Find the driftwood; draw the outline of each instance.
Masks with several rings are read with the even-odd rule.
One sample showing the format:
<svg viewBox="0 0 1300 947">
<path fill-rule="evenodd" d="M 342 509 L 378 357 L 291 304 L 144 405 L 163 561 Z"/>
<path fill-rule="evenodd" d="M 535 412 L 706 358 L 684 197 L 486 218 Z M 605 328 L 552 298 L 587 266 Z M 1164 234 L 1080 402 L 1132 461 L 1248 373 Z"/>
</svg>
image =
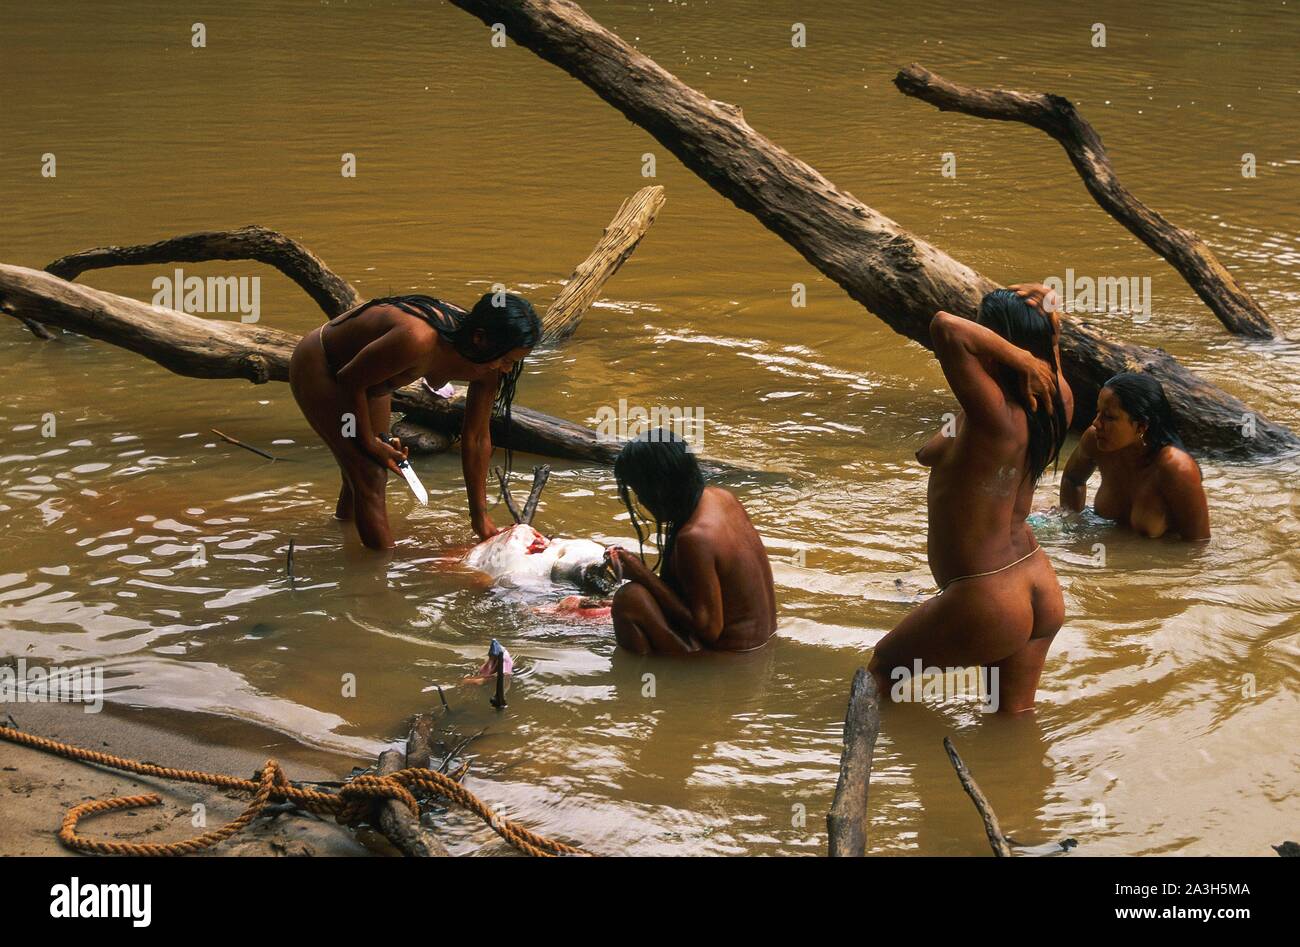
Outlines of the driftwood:
<svg viewBox="0 0 1300 947">
<path fill-rule="evenodd" d="M 512 495 L 505 470 L 500 467 L 495 467 L 494 473 L 498 480 L 501 496 L 508 511 L 514 523 L 518 524 L 522 522 L 521 514 Z"/>
<path fill-rule="evenodd" d="M 946 736 L 942 742 L 963 788 L 972 800 L 982 819 L 986 834 L 996 857 L 1010 857 L 1012 853 L 1010 843 L 1002 831 L 996 816 L 986 798 L 963 761 L 958 754 L 950 738 Z"/>
<path fill-rule="evenodd" d="M 412 454 L 426 455 L 444 452 L 452 446 L 452 437 L 404 418 L 391 426 L 391 432 Z"/>
<path fill-rule="evenodd" d="M 431 831 L 424 827 L 405 805 L 395 799 L 386 799 L 380 806 L 379 829 L 402 854 L 411 857 L 450 857 L 450 853 Z M 397 750 L 387 750 L 379 755 L 377 775 L 389 775 L 404 768 L 406 756 Z"/>
<path fill-rule="evenodd" d="M 408 737 L 405 764 L 406 768 L 429 768 L 432 760 L 433 726 L 433 718 L 429 713 L 412 716 Z"/>
<path fill-rule="evenodd" d="M 149 358 L 179 375 L 204 378 L 241 378 L 257 383 L 287 381 L 289 361 L 298 339 L 289 333 L 255 324 L 203 318 L 62 280 L 42 271 L 0 264 L 0 311 L 106 341 Z M 493 443 L 499 447 L 580 461 L 611 465 L 622 445 L 589 428 L 521 407 L 514 407 L 508 432 L 503 418 L 492 421 Z M 451 438 L 459 437 L 466 396 L 462 387 L 452 399 L 442 399 L 421 386 L 410 385 L 393 393 L 393 406 L 414 421 Z"/>
<path fill-rule="evenodd" d="M 1068 99 L 1057 95 L 971 87 L 954 83 L 913 62 L 898 73 L 893 82 L 902 93 L 925 101 L 943 111 L 955 111 L 982 118 L 1023 123 L 1046 133 L 1061 145 L 1096 203 L 1177 270 L 1229 331 L 1242 336 L 1270 339 L 1280 334 L 1264 310 L 1228 271 L 1196 233 L 1178 227 L 1136 198 L 1119 180 L 1099 135 Z"/>
<path fill-rule="evenodd" d="M 46 271 L 70 282 L 86 271 L 119 266 L 150 265 L 183 262 L 254 260 L 275 267 L 301 287 L 331 319 L 363 301 L 356 289 L 326 266 L 323 261 L 299 242 L 278 232 L 256 226 L 248 226 L 237 230 L 197 232 L 144 245 L 97 247 L 62 257 L 47 265 Z"/>
<path fill-rule="evenodd" d="M 327 316 L 335 316 L 362 301 L 355 289 L 297 241 L 265 228 L 249 227 L 234 231 L 196 233 L 141 246 L 93 248 L 52 261 L 44 272 L 0 264 L 0 311 L 27 323 L 53 326 L 111 343 L 148 357 L 177 374 L 205 378 L 243 378 L 252 382 L 287 381 L 288 365 L 298 337 L 269 327 L 199 317 L 68 282 L 87 270 L 116 266 L 216 260 L 253 259 L 277 267 L 307 291 Z M 558 324 L 570 333 L 653 221 L 663 201 L 661 188 L 646 188 L 625 202 L 591 255 L 578 268 L 558 300 Z M 509 429 L 500 417 L 491 424 L 494 445 L 566 459 L 611 465 L 621 445 L 589 428 L 516 406 Z M 409 424 L 397 435 L 418 452 L 435 452 L 459 436 L 465 405 L 465 388 L 449 399 L 440 398 L 421 386 L 412 385 L 393 393 L 393 404 Z"/>
<path fill-rule="evenodd" d="M 533 468 L 533 481 L 529 495 L 526 501 L 521 514 L 521 522 L 525 524 L 531 524 L 536 513 L 542 491 L 547 483 L 551 470 L 549 465 L 540 465 Z"/>
<path fill-rule="evenodd" d="M 211 432 L 215 434 L 222 440 L 233 445 L 249 451 L 271 461 L 276 461 L 276 457 L 263 449 L 243 442 L 226 434 L 212 427 Z"/>
<path fill-rule="evenodd" d="M 739 107 L 714 100 L 685 84 L 566 0 L 451 0 L 456 5 L 489 24 L 503 23 L 509 38 L 571 74 L 655 138 L 700 177 L 797 249 L 808 261 L 896 331 L 929 347 L 929 321 L 938 309 L 973 318 L 982 296 L 997 285 L 839 188 L 814 169 L 748 126 Z M 1076 397 L 1075 423 L 1082 428 L 1094 416 L 1099 387 L 1117 372 L 1142 370 L 1159 378 L 1177 415 L 1183 440 L 1194 450 L 1219 455 L 1256 456 L 1300 447 L 1300 440 L 1288 428 L 1268 421 L 1232 396 L 1189 372 L 1164 351 L 1120 343 L 1086 322 L 1063 319 L 1062 362 Z"/>
<path fill-rule="evenodd" d="M 834 857 L 863 857 L 866 853 L 868 817 L 867 810 L 869 787 L 873 755 L 880 728 L 880 697 L 875 677 L 860 667 L 853 678 L 845 721 L 839 776 L 831 808 L 827 817 L 829 856 Z"/>
<path fill-rule="evenodd" d="M 625 262 L 654 221 L 665 200 L 663 186 L 651 186 L 642 189 L 624 201 L 589 257 L 576 267 L 560 293 L 548 308 L 543 318 L 543 342 L 554 343 L 568 338 L 575 332 L 584 313 L 600 295 L 603 285 Z"/>
</svg>

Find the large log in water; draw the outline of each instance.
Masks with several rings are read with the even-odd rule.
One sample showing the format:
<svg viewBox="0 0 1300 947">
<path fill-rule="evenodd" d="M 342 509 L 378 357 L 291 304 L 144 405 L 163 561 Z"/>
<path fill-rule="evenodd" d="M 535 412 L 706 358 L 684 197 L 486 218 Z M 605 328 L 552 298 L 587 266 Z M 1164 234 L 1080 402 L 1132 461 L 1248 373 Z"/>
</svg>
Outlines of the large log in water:
<svg viewBox="0 0 1300 947">
<path fill-rule="evenodd" d="M 111 267 L 211 261 L 254 260 L 277 268 L 310 295 L 327 317 L 335 317 L 363 301 L 359 293 L 304 245 L 280 233 L 256 225 L 229 231 L 197 232 L 143 245 L 98 247 L 61 257 L 47 266 L 46 273 L 0 264 L 0 311 L 19 319 L 39 338 L 49 339 L 47 324 L 111 343 L 148 357 L 177 374 L 206 378 L 243 378 L 255 383 L 288 380 L 288 363 L 298 338 L 275 329 L 192 316 L 68 282 L 86 271 Z M 653 186 L 641 189 L 622 204 L 590 254 L 574 271 L 543 317 L 545 341 L 555 342 L 570 337 L 609 279 L 618 271 L 653 223 L 664 202 L 663 187 Z M 497 417 L 490 426 L 494 445 L 559 458 L 611 465 L 622 445 L 583 426 L 521 407 L 514 409 L 509 423 Z M 412 449 L 443 450 L 461 433 L 466 391 L 460 387 L 452 399 L 443 399 L 414 384 L 393 393 L 393 404 L 407 422 L 396 432 Z"/>
<path fill-rule="evenodd" d="M 1138 199 L 1120 182 L 1100 137 L 1069 100 L 1058 95 L 969 87 L 945 79 L 914 62 L 898 72 L 893 82 L 902 93 L 925 101 L 942 111 L 957 111 L 977 117 L 1023 123 L 1045 132 L 1061 145 L 1097 204 L 1173 266 L 1228 329 L 1238 335 L 1269 340 L 1279 334 L 1264 310 L 1237 281 L 1198 235 L 1178 227 Z"/>
<path fill-rule="evenodd" d="M 797 249 L 805 258 L 896 331 L 929 347 L 928 324 L 937 309 L 972 318 L 983 295 L 997 285 L 834 185 L 820 173 L 750 127 L 737 106 L 714 100 L 690 87 L 589 17 L 577 4 L 561 0 L 451 0 L 488 24 L 503 23 L 509 38 L 571 74 L 655 138 L 700 177 Z M 1076 424 L 1083 426 L 1093 418 L 1099 386 L 1115 372 L 1141 370 L 1159 377 L 1177 415 L 1184 439 L 1193 450 L 1221 455 L 1252 456 L 1300 448 L 1300 439 L 1285 427 L 1268 421 L 1240 401 L 1188 371 L 1162 350 L 1123 344 L 1085 322 L 1064 320 L 1062 344 L 1063 368 L 1076 396 Z"/>
<path fill-rule="evenodd" d="M 177 374 L 201 378 L 242 378 L 255 383 L 287 381 L 289 361 L 299 338 L 287 332 L 258 325 L 203 318 L 69 282 L 42 271 L 0 264 L 0 312 L 99 339 L 145 356 Z M 620 445 L 588 428 L 529 409 L 515 407 L 508 431 L 502 419 L 493 420 L 493 442 L 499 446 L 566 459 L 612 464 Z M 442 399 L 422 388 L 409 386 L 393 393 L 393 407 L 447 437 L 459 436 L 464 410 L 464 390 L 452 399 Z"/>
</svg>

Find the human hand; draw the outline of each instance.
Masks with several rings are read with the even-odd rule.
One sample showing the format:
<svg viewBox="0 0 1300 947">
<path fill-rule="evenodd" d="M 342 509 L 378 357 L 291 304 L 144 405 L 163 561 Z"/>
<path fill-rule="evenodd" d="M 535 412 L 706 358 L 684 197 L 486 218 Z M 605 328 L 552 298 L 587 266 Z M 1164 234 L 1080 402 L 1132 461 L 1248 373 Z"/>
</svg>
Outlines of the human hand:
<svg viewBox="0 0 1300 947">
<path fill-rule="evenodd" d="M 1031 412 L 1036 412 L 1040 401 L 1046 404 L 1051 404 L 1057 390 L 1056 373 L 1052 367 L 1028 352 L 1024 352 L 1016 368 L 1020 375 L 1020 383 L 1021 393 L 1028 404 Z"/>
<path fill-rule="evenodd" d="M 486 540 L 498 534 L 500 531 L 493 523 L 487 513 L 472 517 L 472 528 L 481 541 Z"/>
<path fill-rule="evenodd" d="M 395 472 L 399 472 L 398 468 L 409 457 L 409 449 L 402 446 L 400 440 L 394 437 L 386 441 L 381 437 L 376 435 L 366 452 L 380 464 Z"/>
</svg>

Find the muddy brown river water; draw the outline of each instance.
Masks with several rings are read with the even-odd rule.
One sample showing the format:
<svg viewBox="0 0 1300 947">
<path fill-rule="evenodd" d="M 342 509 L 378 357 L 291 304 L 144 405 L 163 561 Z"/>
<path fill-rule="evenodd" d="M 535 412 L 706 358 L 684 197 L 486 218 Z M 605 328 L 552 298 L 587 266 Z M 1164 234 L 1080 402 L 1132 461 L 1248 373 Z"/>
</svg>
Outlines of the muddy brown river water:
<svg viewBox="0 0 1300 947">
<path fill-rule="evenodd" d="M 447 550 L 471 541 L 456 454 L 416 461 L 432 501 L 423 509 L 397 484 L 388 499 L 400 545 L 390 558 L 367 554 L 330 519 L 338 475 L 282 385 L 184 379 L 114 347 L 75 336 L 38 344 L 16 324 L 0 325 L 0 654 L 46 664 L 104 664 L 109 713 L 142 706 L 195 739 L 307 745 L 342 772 L 400 735 L 404 719 L 446 691 L 459 730 L 478 731 L 469 785 L 514 818 L 602 853 L 822 854 L 850 676 L 931 582 L 925 559 L 925 473 L 911 455 L 954 403 L 930 354 L 896 335 L 580 84 L 520 47 L 493 48 L 480 22 L 443 3 L 71 4 L 1 7 L 0 261 L 37 267 L 76 249 L 256 223 L 295 235 L 368 295 L 422 290 L 466 305 L 497 280 L 546 304 L 625 197 L 644 184 L 642 155 L 652 152 L 668 201 L 658 221 L 569 344 L 529 359 L 517 403 L 590 424 L 602 405 L 676 406 L 705 412 L 703 453 L 754 471 L 727 477 L 770 546 L 780 606 L 779 636 L 759 653 L 666 662 L 617 653 L 607 626 L 561 622 L 444 568 Z M 1033 129 L 938 113 L 892 88 L 894 70 L 914 60 L 959 81 L 1068 94 L 1100 131 L 1127 186 L 1174 221 L 1200 232 L 1289 335 L 1300 339 L 1300 3 L 1092 3 L 1086 13 L 1056 4 L 655 2 L 587 4 L 588 11 L 690 84 L 743 107 L 748 121 L 860 198 L 989 276 L 1005 282 L 1076 274 L 1151 278 L 1151 317 L 1098 316 L 1116 335 L 1161 348 L 1280 422 L 1300 426 L 1300 348 L 1231 339 L 1175 272 L 1094 205 L 1058 147 Z M 988 845 L 940 747 L 952 735 L 1010 833 L 1029 843 L 1074 836 L 1087 854 L 1265 854 L 1298 826 L 1300 596 L 1295 459 L 1238 465 L 1201 458 L 1215 536 L 1207 548 L 1138 539 L 1096 519 L 1055 516 L 1057 473 L 1039 485 L 1037 532 L 1061 578 L 1069 617 L 1048 658 L 1035 713 L 1014 720 L 985 716 L 970 702 L 887 708 L 872 787 L 872 852 L 980 855 Z M 557 462 L 537 523 L 547 532 L 612 540 L 632 535 L 607 469 Z M 309 299 L 280 274 L 248 263 L 185 266 L 192 275 L 262 276 L 261 323 L 302 334 L 321 320 Z M 456 681 L 478 665 L 495 635 L 521 667 L 504 713 Z M 145 299 L 169 266 L 89 273 L 88 284 Z M 445 826 L 456 852 L 472 851 L 491 835 L 455 816 Z M 284 457 L 271 464 L 213 438 L 214 426 Z M 296 543 L 297 588 L 282 576 L 288 540 Z M 808 26 L 808 47 L 791 48 L 793 22 Z M 195 21 L 207 25 L 207 48 L 189 46 Z M 339 174 L 343 152 L 357 155 L 356 178 Z M 1107 25 L 1107 47 L 1090 45 L 1092 23 Z M 39 173 L 44 153 L 57 155 L 57 178 Z M 806 309 L 789 303 L 797 282 L 809 288 Z M 1257 177 L 1242 177 L 1242 154 L 1256 155 Z M 956 154 L 956 178 L 939 173 L 945 152 Z"/>
</svg>

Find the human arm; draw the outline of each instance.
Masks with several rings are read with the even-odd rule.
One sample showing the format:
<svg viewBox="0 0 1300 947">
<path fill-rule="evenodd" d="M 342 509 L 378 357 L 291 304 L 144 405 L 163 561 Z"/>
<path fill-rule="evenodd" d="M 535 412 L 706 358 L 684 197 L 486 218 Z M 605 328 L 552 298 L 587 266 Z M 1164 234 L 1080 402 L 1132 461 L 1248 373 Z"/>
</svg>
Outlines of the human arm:
<svg viewBox="0 0 1300 947">
<path fill-rule="evenodd" d="M 1050 400 L 1056 388 L 1055 372 L 1039 359 L 976 322 L 940 310 L 932 320 L 929 328 L 934 350 L 950 386 L 970 422 L 983 427 L 996 427 L 1005 423 L 1006 398 L 998 382 L 984 367 L 985 359 L 1006 366 L 1020 377 L 1021 392 L 1033 411 L 1040 400 Z"/>
<path fill-rule="evenodd" d="M 1194 542 L 1207 541 L 1210 537 L 1208 505 L 1199 469 L 1190 455 L 1179 451 L 1167 462 L 1161 464 L 1161 491 L 1171 517 L 1175 531 L 1185 540 Z"/>
<path fill-rule="evenodd" d="M 344 392 L 354 420 L 358 448 L 378 463 L 394 471 L 407 458 L 407 452 L 382 439 L 371 423 L 370 401 L 392 391 L 392 381 L 414 371 L 422 353 L 418 340 L 408 333 L 395 329 L 389 329 L 364 347 L 336 373 L 335 379 Z"/>
<path fill-rule="evenodd" d="M 626 578 L 646 588 L 662 610 L 665 618 L 674 629 L 687 633 L 705 645 L 716 643 L 723 630 L 723 611 L 721 585 L 711 550 L 691 537 L 679 537 L 674 546 L 674 570 L 685 596 L 680 595 L 649 568 L 640 557 L 621 549 L 613 550 Z"/>
<path fill-rule="evenodd" d="M 1067 461 L 1061 480 L 1059 495 L 1059 503 L 1064 508 L 1076 512 L 1081 512 L 1086 504 L 1088 480 L 1097 467 L 1095 452 L 1095 435 L 1091 427 L 1082 437 Z"/>
<path fill-rule="evenodd" d="M 469 385 L 462 425 L 461 448 L 462 467 L 472 528 L 481 540 L 489 538 L 498 532 L 487 513 L 486 481 L 493 449 L 490 427 L 495 391 L 487 382 L 474 381 Z"/>
</svg>

